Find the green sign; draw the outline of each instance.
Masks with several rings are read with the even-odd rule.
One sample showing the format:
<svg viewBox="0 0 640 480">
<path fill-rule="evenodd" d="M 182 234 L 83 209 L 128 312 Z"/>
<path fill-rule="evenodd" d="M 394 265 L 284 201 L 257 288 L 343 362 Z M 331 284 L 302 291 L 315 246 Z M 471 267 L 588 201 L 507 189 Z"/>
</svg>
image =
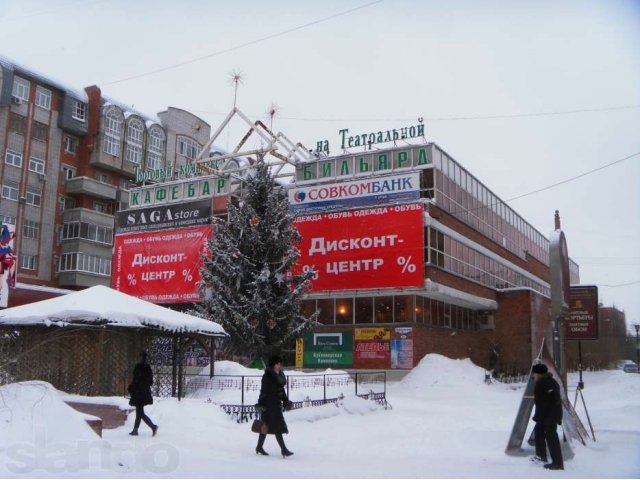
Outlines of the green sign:
<svg viewBox="0 0 640 480">
<path fill-rule="evenodd" d="M 304 337 L 304 346 L 303 363 L 305 368 L 351 368 L 353 365 L 353 336 L 352 332 L 324 332 L 320 333 L 307 333 Z"/>
</svg>

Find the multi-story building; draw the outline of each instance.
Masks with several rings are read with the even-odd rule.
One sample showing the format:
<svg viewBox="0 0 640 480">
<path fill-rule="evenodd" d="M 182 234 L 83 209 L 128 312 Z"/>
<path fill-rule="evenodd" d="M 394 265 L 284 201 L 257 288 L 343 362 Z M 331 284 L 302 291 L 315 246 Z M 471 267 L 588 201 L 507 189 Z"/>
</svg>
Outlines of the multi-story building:
<svg viewBox="0 0 640 480">
<path fill-rule="evenodd" d="M 139 172 L 153 170 L 172 172 L 195 157 L 210 137 L 210 125 L 187 111 L 171 107 L 154 117 L 103 96 L 97 86 L 76 90 L 4 58 L 0 58 L 0 179 L 2 187 L 0 202 L 0 221 L 15 225 L 18 284 L 9 297 L 10 307 L 60 293 L 54 288 L 75 289 L 101 284 L 110 285 L 115 212 L 127 206 L 129 186 Z"/>
</svg>

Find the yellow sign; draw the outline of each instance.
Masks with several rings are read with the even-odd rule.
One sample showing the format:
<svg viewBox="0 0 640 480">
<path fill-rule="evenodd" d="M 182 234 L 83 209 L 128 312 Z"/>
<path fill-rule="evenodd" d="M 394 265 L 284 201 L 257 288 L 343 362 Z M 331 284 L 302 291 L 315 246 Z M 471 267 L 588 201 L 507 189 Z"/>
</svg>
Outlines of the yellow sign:
<svg viewBox="0 0 640 480">
<path fill-rule="evenodd" d="M 355 328 L 355 341 L 370 340 L 390 340 L 391 336 L 389 328 L 373 327 L 367 328 Z"/>
<path fill-rule="evenodd" d="M 304 346 L 303 338 L 297 338 L 296 341 L 296 349 L 295 366 L 298 370 L 299 369 L 303 368 Z"/>
</svg>

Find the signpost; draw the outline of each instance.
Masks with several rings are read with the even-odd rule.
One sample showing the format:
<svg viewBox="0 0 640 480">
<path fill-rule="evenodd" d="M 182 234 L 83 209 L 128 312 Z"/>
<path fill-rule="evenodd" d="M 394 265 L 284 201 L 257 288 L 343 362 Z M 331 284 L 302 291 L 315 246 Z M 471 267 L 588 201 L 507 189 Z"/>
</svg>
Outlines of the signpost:
<svg viewBox="0 0 640 480">
<path fill-rule="evenodd" d="M 598 291 L 597 286 L 571 286 L 569 297 L 569 309 L 566 324 L 566 340 L 578 340 L 579 370 L 579 378 L 578 389 L 583 389 L 584 385 L 582 374 L 582 355 L 581 340 L 597 340 L 599 335 L 598 328 Z"/>
</svg>

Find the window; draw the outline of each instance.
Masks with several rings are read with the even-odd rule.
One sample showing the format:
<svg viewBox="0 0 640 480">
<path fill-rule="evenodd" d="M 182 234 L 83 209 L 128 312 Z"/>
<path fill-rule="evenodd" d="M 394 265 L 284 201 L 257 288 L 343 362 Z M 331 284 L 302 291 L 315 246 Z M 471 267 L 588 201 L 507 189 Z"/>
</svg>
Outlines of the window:
<svg viewBox="0 0 640 480">
<path fill-rule="evenodd" d="M 32 129 L 32 138 L 36 140 L 43 141 L 43 142 L 47 140 L 48 126 L 40 122 L 34 121 Z"/>
<path fill-rule="evenodd" d="M 14 79 L 12 92 L 12 96 L 20 99 L 26 102 L 29 100 L 30 82 L 18 76 L 14 76 Z"/>
<path fill-rule="evenodd" d="M 152 127 L 149 134 L 149 141 L 147 159 L 147 168 L 153 170 L 162 168 L 165 145 L 165 135 L 163 130 L 157 127 Z"/>
<path fill-rule="evenodd" d="M 16 223 L 16 217 L 5 215 L 1 215 L 0 213 L 0 221 L 2 224 L 6 224 L 15 225 Z"/>
<path fill-rule="evenodd" d="M 196 159 L 200 151 L 200 145 L 196 142 L 190 138 L 186 137 L 179 136 L 177 140 L 178 142 L 178 154 L 182 155 L 190 159 Z"/>
<path fill-rule="evenodd" d="M 75 199 L 71 197 L 61 196 L 60 195 L 59 200 L 60 211 L 63 212 L 68 209 L 70 209 L 75 208 L 76 204 Z"/>
<path fill-rule="evenodd" d="M 355 299 L 355 323 L 373 323 L 373 297 L 362 297 Z"/>
<path fill-rule="evenodd" d="M 73 105 L 72 114 L 72 118 L 73 118 L 82 122 L 84 122 L 86 117 L 86 104 L 83 103 L 78 101 L 74 101 Z"/>
<path fill-rule="evenodd" d="M 32 238 L 36 239 L 39 235 L 40 223 L 35 221 L 25 220 L 23 228 L 23 236 L 26 238 Z"/>
<path fill-rule="evenodd" d="M 21 135 L 25 135 L 25 127 L 26 121 L 25 117 L 16 113 L 12 112 L 10 114 L 10 125 L 9 127 L 10 131 Z"/>
<path fill-rule="evenodd" d="M 383 297 L 374 297 L 375 311 L 375 323 L 393 323 L 393 297 L 389 296 Z"/>
<path fill-rule="evenodd" d="M 42 194 L 40 189 L 36 187 L 27 187 L 26 198 L 26 202 L 27 204 L 39 207 L 41 206 Z"/>
<path fill-rule="evenodd" d="M 20 267 L 23 269 L 30 270 L 36 270 L 37 262 L 37 257 L 38 256 L 34 255 L 23 254 L 21 257 Z"/>
<path fill-rule="evenodd" d="M 42 87 L 38 86 L 36 89 L 35 102 L 36 106 L 40 107 L 49 111 L 51 107 L 51 95 L 52 97 L 51 91 Z"/>
<path fill-rule="evenodd" d="M 122 126 L 122 117 L 116 109 L 110 108 L 105 117 L 105 133 L 103 151 L 108 154 L 115 156 L 120 155 L 120 149 Z"/>
<path fill-rule="evenodd" d="M 100 226 L 83 222 L 71 222 L 63 224 L 61 232 L 61 240 L 81 238 L 100 243 L 111 245 L 113 244 L 113 228 Z"/>
<path fill-rule="evenodd" d="M 5 180 L 2 186 L 2 198 L 18 201 L 18 183 L 13 181 Z"/>
<path fill-rule="evenodd" d="M 7 150 L 6 152 L 5 159 L 5 163 L 20 168 L 22 165 L 22 154 L 11 150 Z"/>
<path fill-rule="evenodd" d="M 144 125 L 141 120 L 134 118 L 129 120 L 127 128 L 127 139 L 126 160 L 138 165 L 140 165 L 142 160 L 142 150 L 144 135 Z"/>
<path fill-rule="evenodd" d="M 341 298 L 336 300 L 336 324 L 353 324 L 353 298 Z"/>
<path fill-rule="evenodd" d="M 62 166 L 62 171 L 64 180 L 68 180 L 75 177 L 76 175 L 76 168 L 71 166 L 65 165 Z"/>
<path fill-rule="evenodd" d="M 77 138 L 66 135 L 65 134 L 64 141 L 64 151 L 71 154 L 75 155 L 77 148 L 78 144 L 78 140 Z"/>
<path fill-rule="evenodd" d="M 103 276 L 111 276 L 111 259 L 102 257 L 84 254 L 84 253 L 75 252 L 73 253 L 67 253 L 60 256 L 58 264 L 58 272 L 79 271 L 97 274 Z"/>
<path fill-rule="evenodd" d="M 114 208 L 114 204 L 110 202 L 98 201 L 94 201 L 93 207 L 94 211 L 111 215 L 113 212 Z"/>
<path fill-rule="evenodd" d="M 31 157 L 29 161 L 29 170 L 32 171 L 36 173 L 43 174 L 45 173 L 45 164 L 44 160 L 39 159 L 32 157 Z"/>
<path fill-rule="evenodd" d="M 110 186 L 111 182 L 110 176 L 102 172 L 97 172 L 96 175 L 96 180 L 101 183 L 108 184 L 109 184 Z"/>
</svg>

